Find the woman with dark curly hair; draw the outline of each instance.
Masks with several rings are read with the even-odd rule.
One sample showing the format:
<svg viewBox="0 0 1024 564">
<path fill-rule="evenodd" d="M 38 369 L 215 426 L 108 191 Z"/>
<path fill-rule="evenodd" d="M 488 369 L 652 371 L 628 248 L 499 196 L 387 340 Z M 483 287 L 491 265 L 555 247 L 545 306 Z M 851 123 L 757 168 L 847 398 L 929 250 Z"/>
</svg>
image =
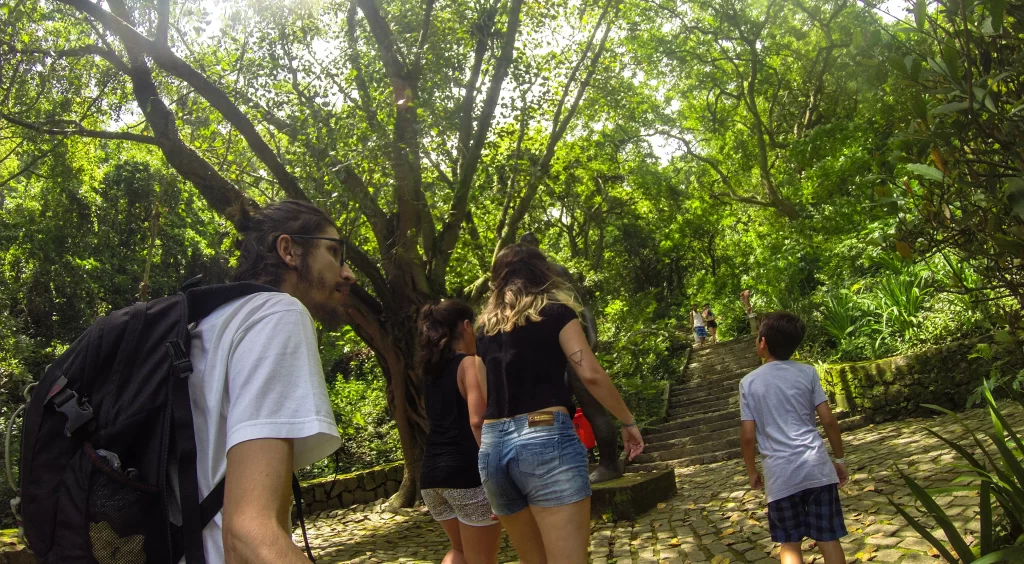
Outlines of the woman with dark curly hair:
<svg viewBox="0 0 1024 564">
<path fill-rule="evenodd" d="M 419 322 L 420 352 L 424 378 L 424 401 L 430 425 L 420 475 L 421 494 L 434 519 L 441 524 L 453 546 L 442 564 L 490 564 L 496 562 L 501 529 L 499 524 L 492 520 L 492 511 L 480 481 L 477 465 L 477 454 L 485 404 L 477 374 L 476 357 L 476 341 L 473 328 L 474 312 L 467 304 L 458 300 L 445 300 L 438 304 L 428 304 L 421 309 Z"/>
</svg>

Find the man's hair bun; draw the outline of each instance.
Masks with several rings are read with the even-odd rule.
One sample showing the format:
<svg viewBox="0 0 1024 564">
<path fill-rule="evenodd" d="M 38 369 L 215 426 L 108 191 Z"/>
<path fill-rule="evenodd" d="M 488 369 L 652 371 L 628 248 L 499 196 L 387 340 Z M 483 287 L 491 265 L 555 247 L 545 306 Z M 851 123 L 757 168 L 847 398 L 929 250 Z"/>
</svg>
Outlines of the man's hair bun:
<svg viewBox="0 0 1024 564">
<path fill-rule="evenodd" d="M 238 202 L 226 210 L 225 214 L 229 220 L 231 220 L 236 229 L 239 234 L 244 234 L 251 230 L 253 223 L 253 218 L 254 214 L 257 210 L 255 203 L 248 199 L 238 200 Z"/>
</svg>

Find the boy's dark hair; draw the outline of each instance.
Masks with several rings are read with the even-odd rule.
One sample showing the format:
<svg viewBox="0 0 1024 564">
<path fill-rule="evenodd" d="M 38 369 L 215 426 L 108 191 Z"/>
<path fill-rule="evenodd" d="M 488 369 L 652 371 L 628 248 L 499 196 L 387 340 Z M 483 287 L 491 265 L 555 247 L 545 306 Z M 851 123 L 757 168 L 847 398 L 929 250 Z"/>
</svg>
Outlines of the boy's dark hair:
<svg viewBox="0 0 1024 564">
<path fill-rule="evenodd" d="M 252 281 L 279 288 L 284 273 L 291 269 L 277 253 L 277 242 L 280 236 L 286 234 L 290 235 L 319 236 L 327 227 L 334 227 L 334 223 L 326 213 L 311 203 L 297 200 L 284 200 L 254 211 L 243 204 L 232 210 L 233 220 L 241 237 L 235 244 L 240 252 L 233 279 L 237 281 Z M 304 252 L 314 247 L 321 241 L 295 238 L 292 243 Z"/>
<path fill-rule="evenodd" d="M 418 324 L 420 347 L 420 360 L 426 378 L 430 380 L 437 378 L 448 361 L 455 353 L 454 348 L 457 338 L 458 327 L 464 321 L 474 322 L 475 314 L 471 306 L 459 299 L 450 299 L 435 303 L 429 303 L 423 306 L 420 311 Z"/>
<path fill-rule="evenodd" d="M 779 311 L 766 314 L 760 322 L 759 333 L 759 338 L 766 341 L 768 351 L 775 360 L 789 360 L 803 340 L 806 330 L 804 322 L 797 315 L 787 312 Z"/>
</svg>

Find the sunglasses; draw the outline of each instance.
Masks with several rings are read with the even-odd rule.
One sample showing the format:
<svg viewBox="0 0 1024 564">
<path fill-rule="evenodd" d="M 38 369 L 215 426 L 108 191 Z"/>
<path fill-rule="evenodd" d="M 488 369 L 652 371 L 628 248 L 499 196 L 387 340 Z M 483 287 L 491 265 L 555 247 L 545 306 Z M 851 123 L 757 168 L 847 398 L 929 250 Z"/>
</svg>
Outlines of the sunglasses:
<svg viewBox="0 0 1024 564">
<path fill-rule="evenodd" d="M 292 238 L 298 239 L 315 240 L 321 240 L 333 242 L 339 245 L 341 249 L 341 255 L 340 264 L 346 264 L 347 245 L 343 239 L 333 237 L 315 236 L 303 235 L 285 234 Z"/>
</svg>

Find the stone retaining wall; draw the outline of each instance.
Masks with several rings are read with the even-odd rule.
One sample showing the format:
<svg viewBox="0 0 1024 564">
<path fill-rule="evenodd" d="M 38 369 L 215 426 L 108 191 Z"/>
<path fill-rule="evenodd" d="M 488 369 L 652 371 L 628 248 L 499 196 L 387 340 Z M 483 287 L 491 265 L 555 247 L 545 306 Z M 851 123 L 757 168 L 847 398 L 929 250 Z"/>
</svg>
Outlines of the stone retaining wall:
<svg viewBox="0 0 1024 564">
<path fill-rule="evenodd" d="M 303 510 L 305 514 L 314 514 L 331 509 L 346 508 L 355 505 L 362 505 L 391 496 L 398 491 L 403 475 L 403 462 L 395 462 L 364 471 L 332 477 L 328 477 L 302 483 Z"/>
<path fill-rule="evenodd" d="M 991 338 L 964 341 L 929 349 L 917 353 L 868 362 L 826 366 L 821 375 L 823 385 L 832 405 L 868 415 L 873 422 L 916 416 L 936 414 L 922 404 L 933 404 L 954 410 L 963 410 L 969 397 L 989 374 L 995 361 L 1003 363 L 1003 370 L 1017 370 L 1022 366 L 1019 358 L 998 357 L 992 360 L 973 355 L 978 342 L 991 342 Z M 994 345 L 992 351 L 1000 351 Z"/>
</svg>

